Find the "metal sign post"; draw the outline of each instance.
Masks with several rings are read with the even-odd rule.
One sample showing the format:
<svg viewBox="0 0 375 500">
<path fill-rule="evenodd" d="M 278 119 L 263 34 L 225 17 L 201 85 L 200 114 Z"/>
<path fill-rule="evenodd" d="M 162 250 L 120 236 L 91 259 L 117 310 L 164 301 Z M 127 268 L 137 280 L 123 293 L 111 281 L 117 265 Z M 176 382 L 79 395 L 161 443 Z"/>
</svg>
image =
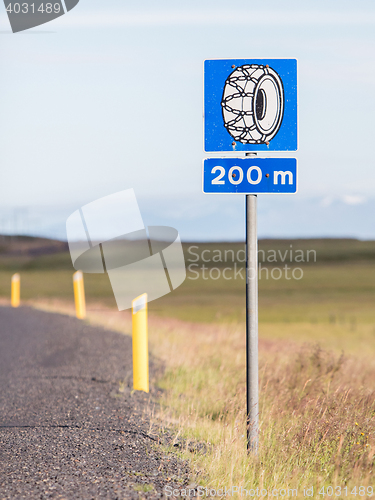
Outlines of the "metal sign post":
<svg viewBox="0 0 375 500">
<path fill-rule="evenodd" d="M 271 151 L 296 151 L 298 146 L 297 93 L 297 61 L 293 59 L 243 59 L 239 60 L 207 60 L 204 64 L 204 151 L 209 152 L 244 153 L 248 156 L 253 155 L 255 151 L 267 153 Z M 246 361 L 247 449 L 257 455 L 259 447 L 259 398 L 258 375 L 258 249 L 257 226 L 257 194 L 295 194 L 298 188 L 297 167 L 297 160 L 293 158 L 255 158 L 213 157 L 203 161 L 203 192 L 209 194 L 246 194 Z"/>
<path fill-rule="evenodd" d="M 245 209 L 246 219 L 246 360 L 247 416 L 247 449 L 256 454 L 258 453 L 259 437 L 258 425 L 259 415 L 258 386 L 258 249 L 257 226 L 257 195 L 248 194 L 246 197 L 246 205 Z"/>
</svg>

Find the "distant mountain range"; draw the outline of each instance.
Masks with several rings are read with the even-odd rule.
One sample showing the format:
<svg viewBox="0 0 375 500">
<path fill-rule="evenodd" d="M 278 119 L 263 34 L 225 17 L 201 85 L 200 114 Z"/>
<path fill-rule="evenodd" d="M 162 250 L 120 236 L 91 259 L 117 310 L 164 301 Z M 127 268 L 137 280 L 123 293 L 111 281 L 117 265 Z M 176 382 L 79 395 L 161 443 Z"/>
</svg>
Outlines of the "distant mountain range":
<svg viewBox="0 0 375 500">
<path fill-rule="evenodd" d="M 323 237 L 369 239 L 375 239 L 375 198 L 366 198 L 359 196 L 326 197 L 306 198 L 298 195 L 293 196 L 279 195 L 264 195 L 258 197 L 258 233 L 260 238 L 318 238 Z M 165 225 L 174 227 L 179 231 L 182 241 L 240 241 L 244 239 L 244 196 L 224 195 L 208 195 L 199 194 L 190 197 L 185 195 L 179 196 L 145 198 L 139 197 L 139 202 L 145 225 Z M 66 240 L 65 223 L 70 214 L 80 206 L 57 207 L 0 208 L 0 234 L 23 234 L 62 240 Z"/>
</svg>

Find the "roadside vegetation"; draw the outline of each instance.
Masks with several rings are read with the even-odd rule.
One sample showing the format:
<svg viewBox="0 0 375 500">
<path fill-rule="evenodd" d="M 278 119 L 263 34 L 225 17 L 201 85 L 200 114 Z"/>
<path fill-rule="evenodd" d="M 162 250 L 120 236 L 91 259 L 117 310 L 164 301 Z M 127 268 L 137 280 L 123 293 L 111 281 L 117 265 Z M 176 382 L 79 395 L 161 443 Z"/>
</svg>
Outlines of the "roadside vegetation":
<svg viewBox="0 0 375 500">
<path fill-rule="evenodd" d="M 149 335 L 151 352 L 165 364 L 164 376 L 153 383 L 162 387 L 161 405 L 153 420 L 155 427 L 173 426 L 176 437 L 173 449 L 190 460 L 198 482 L 212 489 L 235 486 L 256 490 L 298 489 L 298 497 L 304 497 L 303 489 L 313 488 L 313 498 L 334 497 L 338 498 L 371 497 L 371 487 L 375 487 L 375 242 L 359 242 L 355 240 L 329 240 L 269 241 L 259 243 L 266 256 L 264 265 L 269 271 L 286 265 L 303 269 L 302 279 L 288 279 L 284 274 L 278 279 L 261 279 L 259 304 L 260 370 L 260 450 L 257 459 L 246 452 L 245 390 L 244 280 L 239 275 L 234 279 L 225 279 L 222 269 L 243 266 L 240 244 L 192 244 L 196 258 L 185 244 L 186 259 L 192 258 L 197 266 L 190 269 L 188 279 L 177 291 L 149 305 L 150 316 Z M 8 299 L 10 277 L 13 271 L 21 272 L 22 297 L 41 307 L 73 313 L 71 277 L 73 270 L 66 250 L 39 256 L 15 255 L 7 249 L 0 258 L 0 295 Z M 116 311 L 110 286 L 105 276 L 85 275 L 89 321 L 127 333 L 131 332 L 131 315 Z M 283 257 L 292 244 L 294 250 L 316 250 L 316 257 L 307 262 Z M 222 262 L 212 259 L 214 250 L 233 250 L 235 258 Z M 201 266 L 207 267 L 205 274 L 215 267 L 217 279 L 204 279 Z M 275 262 L 267 262 L 268 250 L 280 251 Z"/>
</svg>

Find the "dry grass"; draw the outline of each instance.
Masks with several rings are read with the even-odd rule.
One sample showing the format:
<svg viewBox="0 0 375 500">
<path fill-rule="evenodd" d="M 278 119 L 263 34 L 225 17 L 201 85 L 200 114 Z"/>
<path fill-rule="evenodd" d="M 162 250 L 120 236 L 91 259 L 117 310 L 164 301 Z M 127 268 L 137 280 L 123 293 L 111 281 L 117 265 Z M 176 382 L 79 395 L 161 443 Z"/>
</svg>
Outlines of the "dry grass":
<svg viewBox="0 0 375 500">
<path fill-rule="evenodd" d="M 341 486 L 373 486 L 375 455 L 375 362 L 373 345 L 368 344 L 367 355 L 345 355 L 337 351 L 326 351 L 317 345 L 282 339 L 260 339 L 260 450 L 258 459 L 247 454 L 245 438 L 245 341 L 243 327 L 237 324 L 224 325 L 188 323 L 173 319 L 150 317 L 150 350 L 166 364 L 165 375 L 157 382 L 165 390 L 158 420 L 167 425 L 172 423 L 177 434 L 185 439 L 186 447 L 181 450 L 182 455 L 190 459 L 203 484 L 210 487 L 239 486 L 249 488 L 296 488 L 302 493 L 303 487 Z M 131 314 L 103 310 L 89 313 L 88 321 L 124 332 L 131 332 Z M 192 440 L 208 444 L 206 453 L 188 451 Z M 64 311 L 74 313 L 74 309 L 70 306 Z M 62 307 L 56 303 L 48 308 Z M 327 337 L 331 331 L 327 324 Z"/>
<path fill-rule="evenodd" d="M 183 327 L 171 324 L 153 348 L 166 360 L 169 366 L 161 385 L 168 390 L 164 400 L 165 408 L 174 410 L 172 416 L 179 417 L 181 432 L 188 438 L 193 437 L 213 444 L 208 454 L 194 456 L 195 468 L 205 471 L 204 483 L 210 486 L 237 485 L 248 489 L 257 487 L 270 489 L 283 487 L 298 488 L 328 485 L 372 485 L 375 447 L 375 363 L 373 357 L 359 359 L 324 351 L 320 347 L 283 341 L 260 341 L 260 459 L 249 458 L 245 445 L 245 350 L 243 330 L 235 327 L 207 327 L 192 325 Z"/>
</svg>

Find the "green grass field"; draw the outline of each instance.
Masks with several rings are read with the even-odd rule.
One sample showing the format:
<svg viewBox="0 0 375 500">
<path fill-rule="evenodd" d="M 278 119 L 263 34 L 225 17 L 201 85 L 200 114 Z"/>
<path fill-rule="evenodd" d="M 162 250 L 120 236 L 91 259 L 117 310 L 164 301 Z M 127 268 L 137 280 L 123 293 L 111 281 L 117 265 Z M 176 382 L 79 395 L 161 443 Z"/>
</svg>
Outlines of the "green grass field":
<svg viewBox="0 0 375 500">
<path fill-rule="evenodd" d="M 330 348 L 360 351 L 367 342 L 373 339 L 375 324 L 375 241 L 332 240 L 263 240 L 259 245 L 260 274 L 259 287 L 259 311 L 260 333 L 262 338 L 292 339 L 302 342 L 317 341 Z M 245 324 L 245 300 L 244 245 L 239 243 L 185 243 L 184 248 L 186 263 L 188 269 L 186 281 L 175 291 L 149 304 L 150 314 L 165 318 L 174 318 L 185 321 L 203 323 Z M 0 247 L 0 297 L 9 298 L 11 275 L 16 271 L 21 273 L 21 297 L 23 301 L 59 300 L 73 303 L 72 275 L 74 271 L 65 243 L 27 238 L 8 239 Z M 85 274 L 85 285 L 88 311 L 94 311 L 103 307 L 117 309 L 107 274 Z"/>
<path fill-rule="evenodd" d="M 260 242 L 259 323 L 298 323 L 344 325 L 354 331 L 360 323 L 365 324 L 375 324 L 375 242 L 362 242 L 355 240 L 266 240 Z M 245 313 L 244 244 L 219 243 L 201 244 L 192 243 L 184 245 L 187 268 L 187 279 L 177 290 L 149 304 L 151 314 L 197 322 L 244 322 Z M 56 299 L 73 301 L 72 275 L 74 271 L 68 251 L 46 254 L 46 245 L 43 241 L 41 254 L 28 255 L 26 251 L 18 256 L 11 252 L 12 246 L 2 245 L 0 256 L 0 296 L 9 298 L 11 274 L 16 271 L 22 274 L 22 300 Z M 97 308 L 99 303 L 109 307 L 116 307 L 108 276 L 97 274 L 85 274 L 85 285 L 88 308 Z M 276 253 L 277 261 L 272 263 Z M 17 249 L 17 240 L 13 244 Z M 289 268 L 285 273 L 285 264 Z M 299 262 L 302 257 L 306 262 Z"/>
</svg>

